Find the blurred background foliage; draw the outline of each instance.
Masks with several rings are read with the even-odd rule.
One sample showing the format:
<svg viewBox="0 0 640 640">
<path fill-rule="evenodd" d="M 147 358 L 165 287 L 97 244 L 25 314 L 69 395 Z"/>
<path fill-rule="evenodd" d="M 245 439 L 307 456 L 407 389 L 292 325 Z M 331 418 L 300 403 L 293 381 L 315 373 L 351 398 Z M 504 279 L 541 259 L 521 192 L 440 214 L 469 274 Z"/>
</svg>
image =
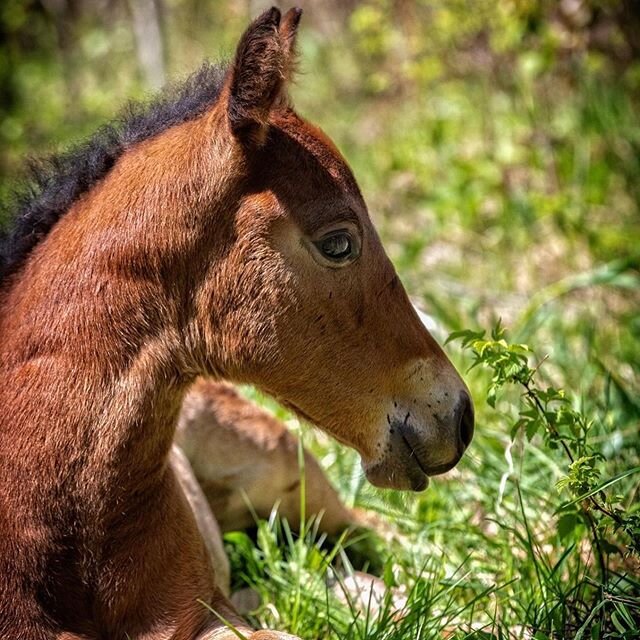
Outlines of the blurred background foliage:
<svg viewBox="0 0 640 640">
<path fill-rule="evenodd" d="M 311 0 L 298 2 L 305 10 L 300 41 L 300 72 L 293 93 L 298 111 L 327 130 L 350 161 L 385 244 L 414 300 L 435 319 L 441 340 L 451 331 L 492 326 L 500 317 L 515 341 L 529 343 L 544 362 L 537 373 L 540 382 L 568 390 L 575 407 L 590 418 L 590 442 L 603 456 L 599 477 L 606 479 L 640 465 L 640 3 L 634 0 Z M 637 638 L 638 628 L 639 567 L 618 531 L 606 531 L 608 581 L 598 574 L 584 523 L 560 524 L 557 508 L 565 499 L 555 486 L 566 471 L 561 453 L 547 449 L 539 439 L 509 438 L 519 402 L 517 389 L 490 408 L 486 403 L 487 373 L 475 368 L 468 378 L 477 405 L 479 437 L 459 470 L 418 498 L 374 491 L 365 485 L 354 455 L 308 431 L 304 441 L 319 455 L 347 502 L 378 510 L 394 527 L 387 537 L 388 584 L 444 585 L 440 591 L 423 590 L 416 606 L 429 611 L 430 627 L 348 629 L 322 615 L 312 598 L 305 617 L 273 620 L 274 608 L 255 612 L 257 621 L 283 624 L 306 637 L 408 637 Z M 228 59 L 246 23 L 269 3 L 202 0 L 5 0 L 0 5 L 0 191 L 4 198 L 21 179 L 24 157 L 55 151 L 93 131 L 130 99 L 137 99 L 196 68 L 203 58 Z M 287 570 L 294 553 L 272 567 L 257 563 L 278 587 L 262 594 L 287 611 Z M 617 504 L 631 512 L 638 510 L 638 473 L 632 473 L 615 485 Z M 448 351 L 463 371 L 471 361 L 453 344 Z"/>
</svg>

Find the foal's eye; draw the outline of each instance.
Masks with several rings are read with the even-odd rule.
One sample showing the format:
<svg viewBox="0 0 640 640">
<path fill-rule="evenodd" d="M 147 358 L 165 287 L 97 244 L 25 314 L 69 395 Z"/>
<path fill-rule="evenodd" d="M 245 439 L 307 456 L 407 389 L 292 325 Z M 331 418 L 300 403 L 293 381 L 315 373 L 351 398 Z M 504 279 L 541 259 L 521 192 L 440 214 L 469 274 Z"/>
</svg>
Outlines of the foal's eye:
<svg viewBox="0 0 640 640">
<path fill-rule="evenodd" d="M 319 250 L 327 259 L 338 262 L 344 261 L 352 257 L 353 253 L 353 243 L 350 234 L 344 231 L 340 231 L 329 234 L 315 244 Z"/>
</svg>

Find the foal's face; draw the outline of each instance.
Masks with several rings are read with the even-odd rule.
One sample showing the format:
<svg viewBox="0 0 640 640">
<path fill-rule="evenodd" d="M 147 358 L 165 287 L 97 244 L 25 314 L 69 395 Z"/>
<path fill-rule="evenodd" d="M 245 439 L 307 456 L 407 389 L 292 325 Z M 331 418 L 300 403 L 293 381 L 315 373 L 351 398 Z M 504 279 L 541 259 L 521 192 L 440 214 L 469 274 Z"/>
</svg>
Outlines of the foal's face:
<svg viewBox="0 0 640 640">
<path fill-rule="evenodd" d="M 243 346 L 236 342 L 235 363 L 229 362 L 232 376 L 258 384 L 304 417 L 359 451 L 368 477 L 375 485 L 420 490 L 427 485 L 427 476 L 442 473 L 456 464 L 470 440 L 474 422 L 467 389 L 450 362 L 419 320 L 379 240 L 351 172 L 333 145 L 318 131 L 288 112 L 274 120 L 265 144 L 248 167 L 249 188 L 235 217 L 236 242 L 226 261 L 225 275 L 231 285 L 228 295 L 235 299 L 228 332 L 240 331 L 247 340 Z"/>
<path fill-rule="evenodd" d="M 230 226 L 227 249 L 220 258 L 211 290 L 216 299 L 214 331 L 220 344 L 217 361 L 228 378 L 255 383 L 298 413 L 359 452 L 369 480 L 379 486 L 419 490 L 427 487 L 427 477 L 446 471 L 455 465 L 473 436 L 473 409 L 467 389 L 451 363 L 420 321 L 382 247 L 353 176 L 335 147 L 321 132 L 302 121 L 290 109 L 278 106 L 265 115 L 242 115 L 258 90 L 243 91 L 239 81 L 254 77 L 247 71 L 240 73 L 253 43 L 251 28 L 239 46 L 230 97 L 229 120 L 237 139 L 236 157 L 242 158 L 242 177 L 236 190 L 241 193 Z M 277 31 L 285 44 L 291 39 L 291 11 Z M 264 45 L 248 67 L 255 72 L 265 59 Z"/>
</svg>

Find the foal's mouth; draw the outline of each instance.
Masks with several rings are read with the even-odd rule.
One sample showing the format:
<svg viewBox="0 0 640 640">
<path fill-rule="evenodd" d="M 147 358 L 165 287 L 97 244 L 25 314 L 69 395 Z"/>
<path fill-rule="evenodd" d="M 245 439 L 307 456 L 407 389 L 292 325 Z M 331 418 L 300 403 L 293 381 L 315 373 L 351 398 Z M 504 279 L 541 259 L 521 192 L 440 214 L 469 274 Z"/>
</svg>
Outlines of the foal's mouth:
<svg viewBox="0 0 640 640">
<path fill-rule="evenodd" d="M 428 462 L 428 457 L 423 440 L 418 430 L 408 421 L 409 415 L 403 420 L 388 418 L 389 436 L 387 454 L 383 460 L 371 467 L 367 473 L 370 481 L 375 485 L 398 489 L 403 488 L 418 492 L 424 491 L 428 486 L 430 477 L 445 473 L 455 467 L 464 453 L 464 446 L 453 459 L 443 463 L 432 464 Z M 319 422 L 294 403 L 288 400 L 280 399 L 281 403 L 310 424 L 319 425 Z M 353 446 L 352 444 L 334 434 L 334 438 L 346 445 Z"/>
<path fill-rule="evenodd" d="M 446 473 L 456 466 L 462 455 L 462 451 L 452 460 L 448 462 L 435 465 L 429 465 L 422 461 L 413 446 L 411 442 L 413 432 L 400 427 L 399 431 L 403 442 L 409 451 L 409 460 L 414 463 L 423 474 L 428 477 L 440 475 Z"/>
<path fill-rule="evenodd" d="M 404 482 L 409 484 L 409 488 L 414 491 L 422 491 L 428 487 L 430 477 L 445 473 L 453 468 L 459 462 L 465 448 L 459 448 L 452 458 L 444 461 L 440 460 L 430 461 L 428 446 L 421 431 L 406 420 L 390 420 L 389 425 L 389 437 L 387 455 L 382 465 L 388 469 L 388 479 L 392 486 L 399 473 L 404 477 Z"/>
<path fill-rule="evenodd" d="M 400 425 L 398 429 L 401 437 L 400 440 L 408 452 L 408 458 L 407 462 L 409 467 L 407 473 L 413 491 L 424 491 L 428 486 L 430 473 L 424 464 L 419 458 Z"/>
</svg>

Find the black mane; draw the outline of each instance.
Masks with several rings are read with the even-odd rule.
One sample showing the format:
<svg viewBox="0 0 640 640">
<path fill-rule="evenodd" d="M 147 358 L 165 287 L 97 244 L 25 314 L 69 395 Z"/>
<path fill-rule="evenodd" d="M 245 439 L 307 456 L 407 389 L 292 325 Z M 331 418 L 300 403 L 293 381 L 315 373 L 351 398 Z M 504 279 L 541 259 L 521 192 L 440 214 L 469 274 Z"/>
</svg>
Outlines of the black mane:
<svg viewBox="0 0 640 640">
<path fill-rule="evenodd" d="M 12 229 L 0 232 L 0 284 L 19 269 L 31 251 L 80 196 L 88 191 L 108 173 L 125 150 L 142 141 L 157 135 L 171 127 L 197 117 L 216 101 L 221 91 L 224 72 L 224 67 L 206 63 L 183 82 L 169 87 L 148 102 L 130 105 L 119 118 L 103 126 L 89 138 L 66 151 L 41 160 L 33 160 L 28 164 L 28 183 L 15 193 L 10 203 L 2 203 L 0 207 L 13 219 Z"/>
</svg>

